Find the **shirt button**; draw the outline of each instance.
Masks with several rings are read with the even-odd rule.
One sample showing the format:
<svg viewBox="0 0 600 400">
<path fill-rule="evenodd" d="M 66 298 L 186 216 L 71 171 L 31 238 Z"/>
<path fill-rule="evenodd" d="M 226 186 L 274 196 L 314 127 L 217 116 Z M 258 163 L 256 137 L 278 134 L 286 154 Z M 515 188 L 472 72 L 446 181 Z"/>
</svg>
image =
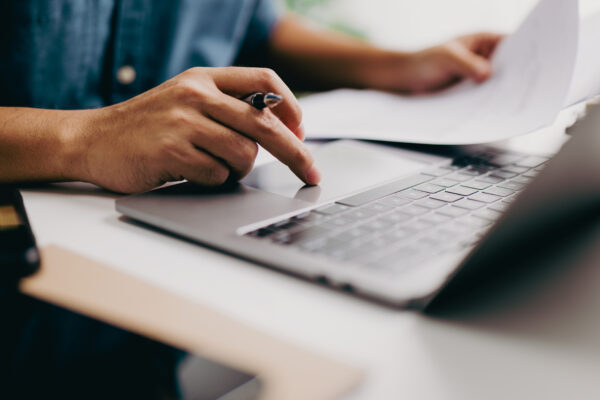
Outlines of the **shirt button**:
<svg viewBox="0 0 600 400">
<path fill-rule="evenodd" d="M 136 72 L 134 68 L 132 66 L 128 65 L 124 65 L 117 70 L 117 74 L 116 75 L 118 82 L 124 85 L 128 85 L 130 84 L 135 80 L 136 76 Z"/>
</svg>

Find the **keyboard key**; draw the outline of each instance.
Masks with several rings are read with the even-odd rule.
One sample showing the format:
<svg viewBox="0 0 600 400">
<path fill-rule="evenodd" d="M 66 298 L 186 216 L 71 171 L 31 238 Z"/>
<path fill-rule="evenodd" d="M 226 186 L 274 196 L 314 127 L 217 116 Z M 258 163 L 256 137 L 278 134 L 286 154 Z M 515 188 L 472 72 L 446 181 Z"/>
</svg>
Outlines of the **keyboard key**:
<svg viewBox="0 0 600 400">
<path fill-rule="evenodd" d="M 316 238 L 312 240 L 308 240 L 302 243 L 298 247 L 301 249 L 306 251 L 313 252 L 326 248 L 326 247 L 339 244 L 338 240 L 328 237 L 323 237 L 319 238 Z"/>
<path fill-rule="evenodd" d="M 381 235 L 371 240 L 370 243 L 372 245 L 379 249 L 389 248 L 389 247 L 399 243 L 398 239 L 390 235 Z"/>
<path fill-rule="evenodd" d="M 512 172 L 504 170 L 501 170 L 497 171 L 491 172 L 489 176 L 492 177 L 499 178 L 503 179 L 503 180 L 512 178 L 518 175 L 517 173 Z"/>
<path fill-rule="evenodd" d="M 506 197 L 511 195 L 515 193 L 515 191 L 507 189 L 508 188 L 498 187 L 492 187 L 483 191 L 483 193 L 502 197 Z"/>
<path fill-rule="evenodd" d="M 328 205 L 315 209 L 314 211 L 321 214 L 326 215 L 333 215 L 346 211 L 350 209 L 350 207 L 340 204 L 330 204 L 332 205 Z"/>
<path fill-rule="evenodd" d="M 510 180 L 512 181 L 509 181 L 498 184 L 498 187 L 509 189 L 513 191 L 518 191 L 524 188 L 526 184 L 519 182 L 515 182 L 515 180 Z"/>
<path fill-rule="evenodd" d="M 400 227 L 386 233 L 382 236 L 388 237 L 393 240 L 394 243 L 397 243 L 402 240 L 408 238 L 412 238 L 415 232 L 411 229 L 404 227 Z"/>
<path fill-rule="evenodd" d="M 413 189 L 408 189 L 410 190 L 403 191 L 396 194 L 394 196 L 404 197 L 405 198 L 414 200 L 421 199 L 427 196 L 428 194 L 424 192 L 415 190 Z"/>
<path fill-rule="evenodd" d="M 460 227 L 461 225 L 470 229 L 475 228 L 480 228 L 488 226 L 493 222 L 486 219 L 479 218 L 472 216 L 467 216 L 462 218 L 455 221 L 456 227 Z M 470 232 L 474 232 L 471 229 Z"/>
<path fill-rule="evenodd" d="M 432 184 L 433 184 L 447 188 L 454 186 L 457 184 L 458 184 L 458 182 L 453 180 L 442 178 L 429 182 Z"/>
<path fill-rule="evenodd" d="M 455 172 L 450 175 L 446 176 L 446 179 L 450 179 L 459 182 L 464 182 L 469 180 L 473 178 L 472 177 L 471 175 L 463 174 L 459 172 Z"/>
<path fill-rule="evenodd" d="M 347 243 L 331 243 L 327 245 L 314 250 L 315 253 L 321 254 L 333 259 L 338 260 L 342 260 L 347 257 L 352 248 L 352 245 Z"/>
<path fill-rule="evenodd" d="M 485 189 L 491 186 L 489 183 L 480 181 L 481 180 L 475 180 L 463 184 L 463 186 L 474 189 L 481 190 Z"/>
<path fill-rule="evenodd" d="M 433 178 L 427 175 L 418 175 L 405 178 L 375 188 L 358 194 L 339 201 L 336 203 L 348 206 L 357 207 L 382 198 L 392 194 L 420 184 L 432 180 Z"/>
<path fill-rule="evenodd" d="M 318 225 L 321 227 L 324 227 L 333 229 L 342 228 L 350 225 L 355 223 L 355 219 L 349 218 L 344 215 L 340 215 L 329 219 Z"/>
<path fill-rule="evenodd" d="M 331 232 L 331 229 L 317 225 L 318 226 L 312 226 L 304 230 L 291 234 L 289 239 L 289 243 L 293 244 L 306 242 L 318 239 L 323 237 L 327 235 Z"/>
<path fill-rule="evenodd" d="M 422 219 L 412 221 L 406 225 L 409 228 L 413 229 L 414 231 L 421 232 L 430 228 L 434 226 L 434 224 L 430 222 L 426 221 Z"/>
<path fill-rule="evenodd" d="M 444 176 L 449 174 L 453 171 L 451 169 L 443 168 L 433 168 L 435 169 L 431 169 L 421 173 L 423 174 L 438 177 Z"/>
<path fill-rule="evenodd" d="M 529 170 L 529 168 L 525 167 L 521 167 L 514 165 L 508 165 L 510 166 L 503 167 L 502 170 L 518 174 L 521 174 Z"/>
<path fill-rule="evenodd" d="M 435 212 L 437 213 L 432 213 L 425 215 L 420 218 L 421 221 L 425 221 L 430 223 L 432 224 L 439 225 L 451 220 L 451 217 Z"/>
<path fill-rule="evenodd" d="M 357 220 L 368 219 L 378 214 L 374 211 L 362 208 L 356 208 L 344 214 L 345 217 L 355 219 L 353 220 Z"/>
<path fill-rule="evenodd" d="M 515 199 L 516 201 L 517 196 L 516 194 L 511 196 L 510 196 L 503 199 L 502 201 L 505 203 L 512 203 Z"/>
<path fill-rule="evenodd" d="M 411 204 L 412 205 L 405 206 L 400 209 L 403 212 L 407 214 L 412 216 L 416 216 L 424 214 L 428 212 L 429 211 L 427 208 L 421 207 L 416 206 Z"/>
<path fill-rule="evenodd" d="M 516 182 L 525 184 L 525 185 L 531 182 L 532 178 L 527 177 L 523 176 L 519 176 L 512 179 L 511 182 Z"/>
<path fill-rule="evenodd" d="M 503 181 L 504 179 L 497 176 L 489 176 L 489 175 L 477 179 L 478 182 L 480 182 L 492 184 L 497 184 Z"/>
<path fill-rule="evenodd" d="M 477 192 L 475 189 L 464 186 L 456 186 L 446 190 L 447 193 L 450 193 L 462 196 L 468 196 L 473 194 Z M 490 185 L 486 185 L 486 187 L 488 186 Z"/>
<path fill-rule="evenodd" d="M 502 197 L 498 196 L 484 193 L 478 193 L 469 197 L 470 200 L 479 201 L 477 202 L 492 203 L 498 201 Z"/>
<path fill-rule="evenodd" d="M 484 206 L 484 203 L 467 199 L 463 199 L 453 204 L 453 206 L 459 207 L 462 208 L 469 210 L 475 210 L 480 208 Z M 443 213 L 443 211 L 440 212 Z"/>
<path fill-rule="evenodd" d="M 494 221 L 499 218 L 501 214 L 499 212 L 492 210 L 488 208 L 488 209 L 479 210 L 471 215 L 474 217 L 479 218 L 491 221 Z"/>
<path fill-rule="evenodd" d="M 488 209 L 503 213 L 508 207 L 509 206 L 508 203 L 501 202 L 497 202 L 489 206 Z"/>
<path fill-rule="evenodd" d="M 531 178 L 536 178 L 539 173 L 540 172 L 533 170 L 531 170 L 527 172 L 523 174 L 522 173 L 522 177 Z"/>
<path fill-rule="evenodd" d="M 437 193 L 445 189 L 444 187 L 427 183 L 425 183 L 415 187 L 414 189 L 419 191 L 432 194 L 433 193 Z"/>
<path fill-rule="evenodd" d="M 369 210 L 376 212 L 377 213 L 383 213 L 389 211 L 393 209 L 393 207 L 379 201 L 378 202 L 374 202 L 366 205 L 361 208 Z"/>
<path fill-rule="evenodd" d="M 463 197 L 458 195 L 446 192 L 440 192 L 442 193 L 432 194 L 429 198 L 449 203 L 457 201 L 463 198 Z"/>
<path fill-rule="evenodd" d="M 401 211 L 396 211 L 386 215 L 387 220 L 388 219 L 395 224 L 401 223 L 408 220 L 412 218 L 412 216 Z"/>
<path fill-rule="evenodd" d="M 463 207 L 463 208 L 458 207 L 454 206 L 449 206 L 451 207 L 446 207 L 436 211 L 436 214 L 440 214 L 446 216 L 453 217 L 457 217 L 465 214 L 468 212 L 468 208 Z M 477 205 L 480 203 L 473 202 L 471 202 Z M 465 200 L 460 200 L 463 201 Z"/>
<path fill-rule="evenodd" d="M 364 264 L 380 256 L 381 252 L 377 246 L 370 242 L 366 242 L 361 244 L 347 249 L 342 257 L 342 259 L 355 264 Z"/>
<path fill-rule="evenodd" d="M 389 228 L 394 225 L 394 222 L 384 217 L 383 217 L 365 223 L 361 225 L 360 226 L 361 229 L 365 229 L 371 231 L 380 231 L 385 230 Z"/>
<path fill-rule="evenodd" d="M 533 156 L 529 156 L 515 163 L 516 166 L 531 168 L 534 168 L 539 166 L 548 161 L 550 159 L 543 157 Z"/>
<path fill-rule="evenodd" d="M 363 239 L 363 240 L 369 237 L 371 233 L 368 230 L 358 227 L 342 232 L 332 237 L 343 243 L 355 241 Z"/>
<path fill-rule="evenodd" d="M 413 204 L 416 206 L 423 207 L 429 209 L 435 209 L 440 208 L 446 205 L 446 202 L 437 200 L 431 198 L 427 198 L 416 202 Z"/>
<path fill-rule="evenodd" d="M 411 199 L 404 198 L 393 195 L 392 196 L 388 196 L 379 201 L 382 203 L 394 207 L 399 207 L 407 204 L 411 202 Z"/>
</svg>

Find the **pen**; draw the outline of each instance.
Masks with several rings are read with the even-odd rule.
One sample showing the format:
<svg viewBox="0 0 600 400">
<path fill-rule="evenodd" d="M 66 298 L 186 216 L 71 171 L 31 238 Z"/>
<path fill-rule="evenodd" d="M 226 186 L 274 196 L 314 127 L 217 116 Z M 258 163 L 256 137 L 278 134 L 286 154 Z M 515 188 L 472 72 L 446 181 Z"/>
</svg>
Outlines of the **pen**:
<svg viewBox="0 0 600 400">
<path fill-rule="evenodd" d="M 243 97 L 242 96 L 241 100 L 254 107 L 257 109 L 261 110 L 265 108 L 273 108 L 280 104 L 283 100 L 283 97 L 277 94 L 273 93 L 268 93 L 256 92 Z"/>
</svg>

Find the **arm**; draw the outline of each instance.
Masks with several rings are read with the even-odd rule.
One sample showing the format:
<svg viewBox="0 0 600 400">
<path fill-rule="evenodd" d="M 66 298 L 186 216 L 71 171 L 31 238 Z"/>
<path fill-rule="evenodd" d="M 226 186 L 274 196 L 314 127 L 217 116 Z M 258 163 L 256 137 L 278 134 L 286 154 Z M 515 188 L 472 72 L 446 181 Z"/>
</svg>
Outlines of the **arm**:
<svg viewBox="0 0 600 400">
<path fill-rule="evenodd" d="M 62 181 L 78 179 L 82 168 L 82 156 L 84 152 L 80 147 L 72 129 L 85 113 L 78 111 L 65 111 L 1 107 L 0 112 L 0 183 L 10 183 L 24 181 Z"/>
<path fill-rule="evenodd" d="M 257 153 L 257 142 L 289 167 L 300 179 L 309 184 L 317 184 L 321 176 L 313 165 L 313 158 L 302 142 L 301 115 L 300 108 L 292 93 L 276 74 L 269 70 L 252 68 L 194 68 L 183 73 L 159 86 L 129 100 L 112 106 L 93 110 L 64 111 L 21 108 L 0 108 L 0 182 L 80 180 L 90 182 L 114 191 L 128 193 L 146 191 L 167 182 L 184 179 L 204 185 L 218 185 L 230 178 L 239 179 L 250 171 Z M 272 111 L 268 109 L 258 110 L 236 98 L 255 91 L 275 92 L 284 96 L 284 102 Z"/>
<path fill-rule="evenodd" d="M 348 87 L 369 88 L 407 92 L 421 92 L 434 90 L 452 83 L 458 79 L 467 78 L 480 82 L 488 78 L 491 73 L 490 57 L 501 36 L 494 34 L 478 34 L 461 37 L 442 45 L 416 52 L 403 52 L 380 49 L 363 41 L 337 33 L 313 29 L 294 17 L 288 16 L 280 20 L 271 34 L 270 54 L 274 64 L 289 72 L 290 77 L 301 76 L 302 83 L 311 82 L 313 87 L 322 88 Z"/>
</svg>

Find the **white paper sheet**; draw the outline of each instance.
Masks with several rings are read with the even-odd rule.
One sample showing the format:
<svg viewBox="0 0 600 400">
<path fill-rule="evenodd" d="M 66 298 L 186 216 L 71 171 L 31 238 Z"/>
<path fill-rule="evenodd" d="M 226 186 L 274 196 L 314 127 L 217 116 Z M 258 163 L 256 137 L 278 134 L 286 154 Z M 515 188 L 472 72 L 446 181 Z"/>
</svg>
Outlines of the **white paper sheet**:
<svg viewBox="0 0 600 400">
<path fill-rule="evenodd" d="M 500 45 L 493 60 L 494 74 L 491 79 L 480 85 L 466 82 L 444 92 L 426 96 L 405 96 L 365 90 L 340 90 L 311 96 L 301 99 L 304 115 L 304 121 L 309 138 L 356 138 L 414 143 L 439 144 L 466 144 L 490 142 L 529 132 L 552 122 L 565 103 L 575 65 L 578 37 L 579 21 L 577 0 L 542 0 L 530 14 L 515 33 L 504 39 Z"/>
<path fill-rule="evenodd" d="M 595 14 L 588 16 L 581 21 L 578 48 L 575 69 L 568 97 L 565 106 L 574 104 L 600 94 L 600 11 Z"/>
</svg>

